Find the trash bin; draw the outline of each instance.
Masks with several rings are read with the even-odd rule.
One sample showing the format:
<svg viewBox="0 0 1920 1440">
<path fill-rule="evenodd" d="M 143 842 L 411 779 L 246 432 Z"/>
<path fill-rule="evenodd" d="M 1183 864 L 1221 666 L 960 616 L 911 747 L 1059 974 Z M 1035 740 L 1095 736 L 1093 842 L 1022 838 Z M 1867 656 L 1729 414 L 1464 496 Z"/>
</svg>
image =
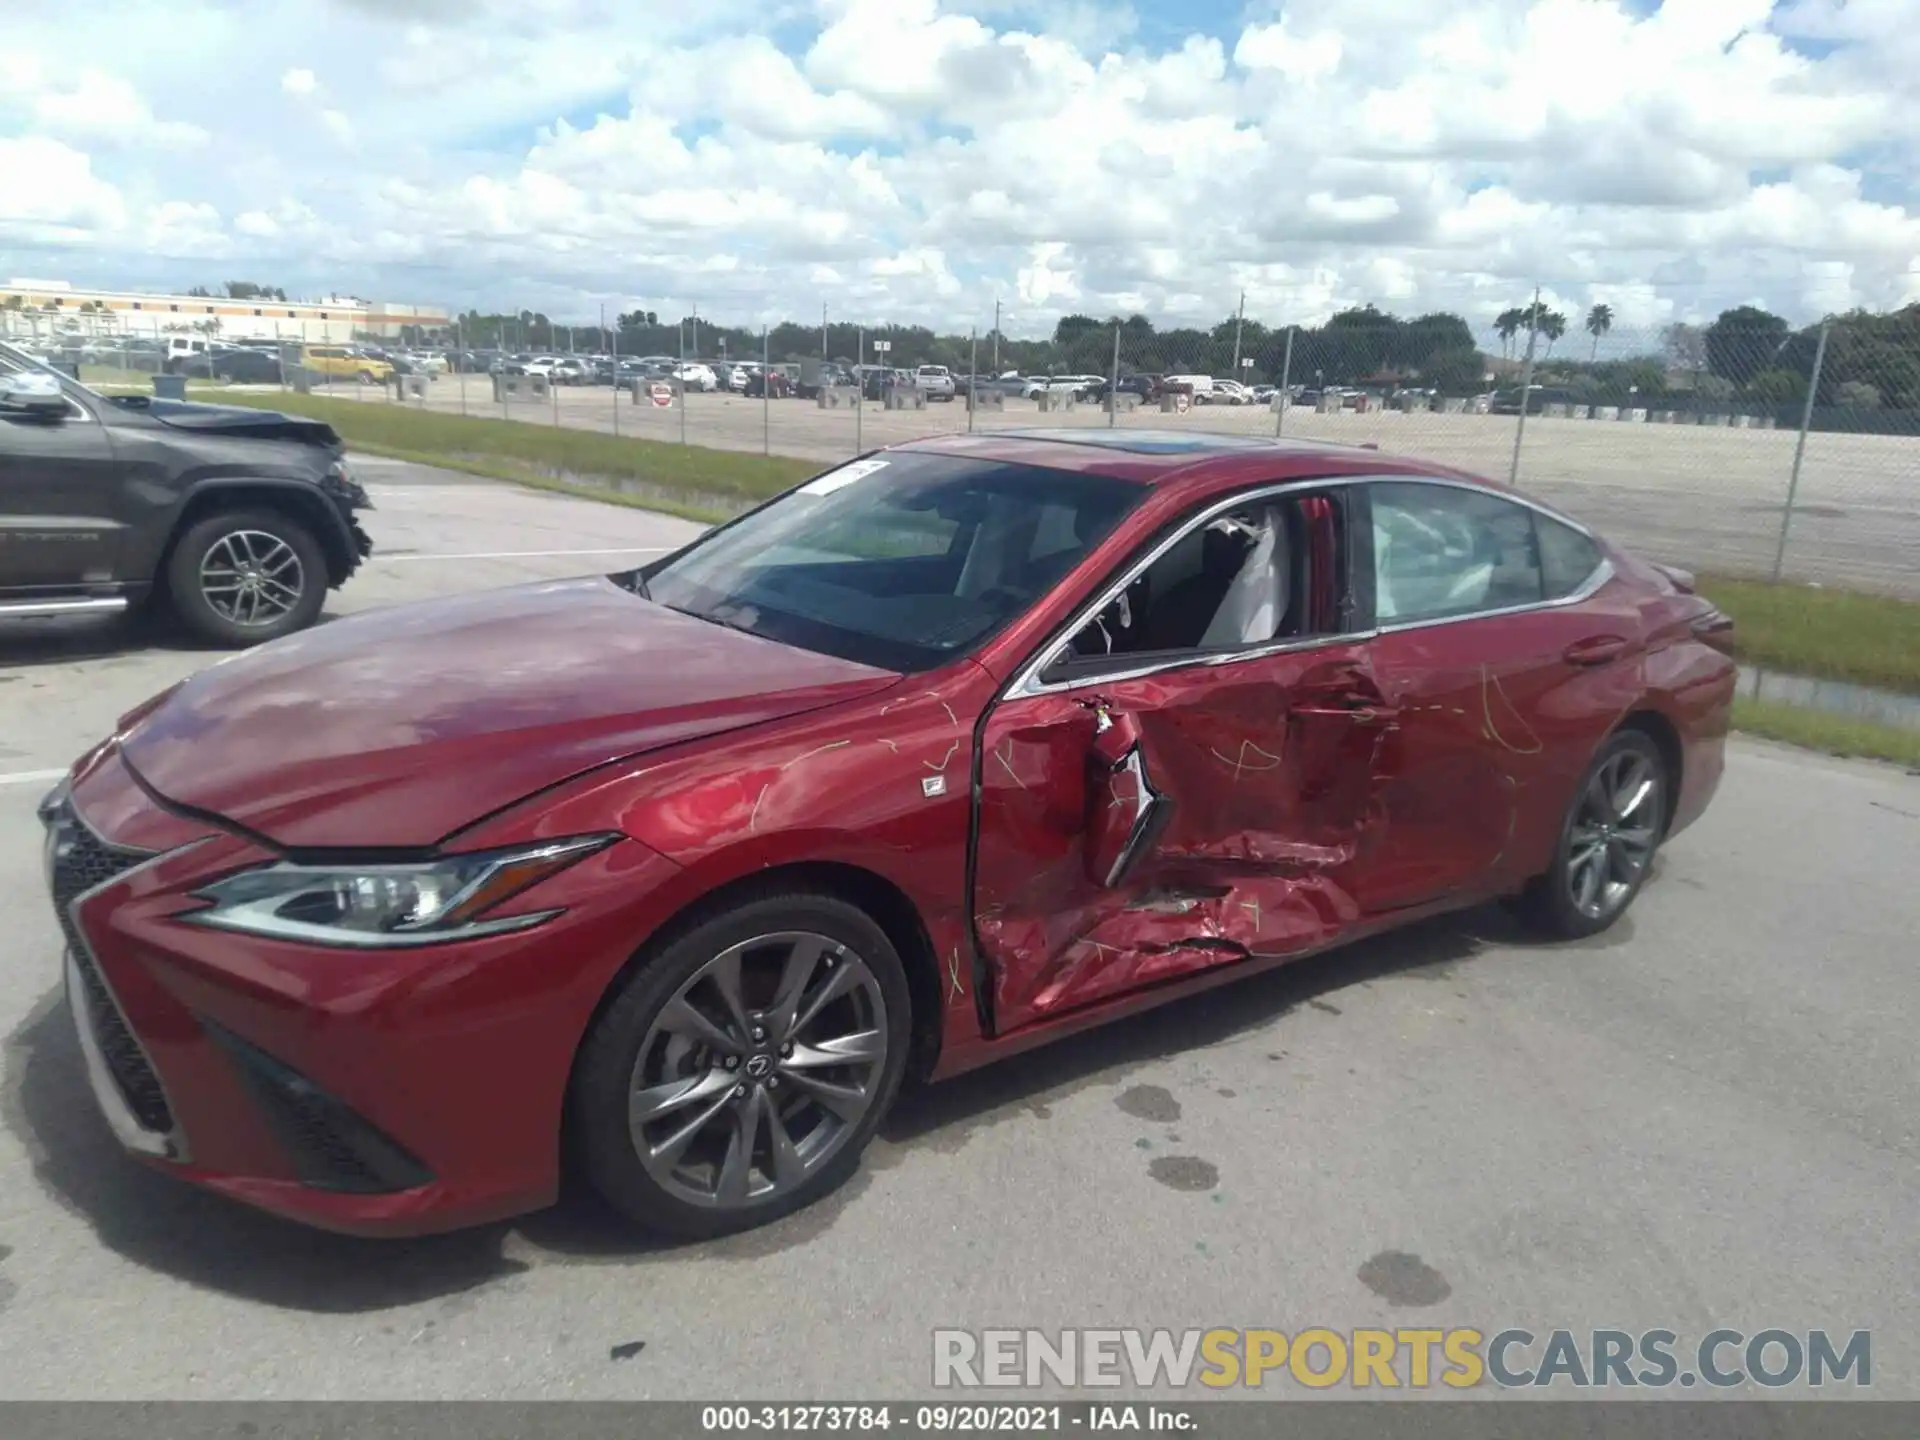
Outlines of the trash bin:
<svg viewBox="0 0 1920 1440">
<path fill-rule="evenodd" d="M 184 401 L 186 397 L 186 377 L 181 374 L 156 373 L 153 377 L 153 389 L 155 398 Z"/>
</svg>

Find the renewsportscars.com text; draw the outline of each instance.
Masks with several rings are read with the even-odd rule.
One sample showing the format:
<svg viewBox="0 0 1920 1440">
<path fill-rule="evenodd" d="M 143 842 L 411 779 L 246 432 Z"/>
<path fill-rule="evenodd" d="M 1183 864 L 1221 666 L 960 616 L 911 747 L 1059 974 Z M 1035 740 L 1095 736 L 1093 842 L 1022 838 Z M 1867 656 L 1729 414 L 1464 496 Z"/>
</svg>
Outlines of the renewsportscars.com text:
<svg viewBox="0 0 1920 1440">
<path fill-rule="evenodd" d="M 1269 1329 L 1150 1330 L 935 1330 L 932 1384 L 942 1388 L 1086 1387 L 1185 1388 L 1335 1387 L 1424 1389 L 1434 1387 L 1690 1388 L 1871 1386 L 1871 1331 L 1765 1329 L 1751 1333 L 1721 1328 L 1689 1342 L 1670 1330 L 1594 1330 L 1356 1329 L 1344 1331 L 1315 1327 L 1292 1333 Z"/>
</svg>

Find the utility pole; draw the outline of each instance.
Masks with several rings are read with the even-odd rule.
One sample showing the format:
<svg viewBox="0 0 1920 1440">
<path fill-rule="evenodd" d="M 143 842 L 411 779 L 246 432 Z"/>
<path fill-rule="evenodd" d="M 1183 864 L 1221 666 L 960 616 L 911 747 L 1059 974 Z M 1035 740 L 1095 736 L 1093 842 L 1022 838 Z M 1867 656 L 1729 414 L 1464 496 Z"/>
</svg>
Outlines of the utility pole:
<svg viewBox="0 0 1920 1440">
<path fill-rule="evenodd" d="M 697 301 L 691 307 L 691 323 L 692 331 L 691 358 L 697 361 L 699 354 Z"/>
<path fill-rule="evenodd" d="M 993 374 L 996 378 L 1000 372 L 999 348 L 1001 321 L 1001 301 L 996 297 L 992 342 L 992 352 L 991 369 Z"/>
<path fill-rule="evenodd" d="M 828 308 L 824 301 L 822 307 L 822 324 L 821 328 L 822 344 L 821 357 L 824 363 L 829 357 L 828 342 Z"/>
<path fill-rule="evenodd" d="M 1236 381 L 1240 379 L 1240 366 L 1245 304 L 1245 291 L 1241 290 L 1236 316 L 1232 372 L 1233 377 Z"/>
</svg>

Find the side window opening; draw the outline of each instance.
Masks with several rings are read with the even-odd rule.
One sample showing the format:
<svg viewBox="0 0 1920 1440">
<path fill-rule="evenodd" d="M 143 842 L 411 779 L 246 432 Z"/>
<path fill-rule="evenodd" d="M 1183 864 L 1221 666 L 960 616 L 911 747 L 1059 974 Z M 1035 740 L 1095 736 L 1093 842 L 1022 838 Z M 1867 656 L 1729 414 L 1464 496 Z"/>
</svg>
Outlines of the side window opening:
<svg viewBox="0 0 1920 1440">
<path fill-rule="evenodd" d="M 1122 594 L 1074 636 L 1066 653 L 1048 669 L 1048 680 L 1099 670 L 1119 656 L 1156 657 L 1229 652 L 1319 634 L 1324 617 L 1316 601 L 1333 577 L 1316 577 L 1316 565 L 1309 514 L 1327 516 L 1325 498 L 1289 496 L 1228 512 L 1185 534 L 1129 584 Z"/>
<path fill-rule="evenodd" d="M 1387 624 L 1463 616 L 1540 602 L 1546 595 L 1532 509 L 1495 495 L 1454 486 L 1378 481 L 1371 488 L 1375 618 Z"/>
</svg>

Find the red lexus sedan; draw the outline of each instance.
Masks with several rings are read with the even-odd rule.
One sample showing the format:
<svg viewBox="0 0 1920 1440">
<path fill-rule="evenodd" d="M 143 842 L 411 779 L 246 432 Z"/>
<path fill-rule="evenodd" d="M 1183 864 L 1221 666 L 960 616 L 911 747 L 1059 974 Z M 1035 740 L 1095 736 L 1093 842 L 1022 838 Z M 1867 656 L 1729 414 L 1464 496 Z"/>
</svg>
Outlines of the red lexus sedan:
<svg viewBox="0 0 1920 1440">
<path fill-rule="evenodd" d="M 342 1231 L 393 1235 L 454 1228 L 547 1205 L 569 1160 L 634 1221 L 694 1237 L 755 1226 L 816 1200 L 847 1179 L 905 1079 L 947 1076 L 1052 1038 L 1445 909 L 1508 896 L 1551 935 L 1581 936 L 1610 926 L 1632 901 L 1662 840 L 1699 817 L 1720 780 L 1734 679 L 1730 624 L 1678 573 L 1635 560 L 1560 513 L 1482 480 L 1364 449 L 1131 431 L 1075 430 L 947 437 L 899 446 L 833 469 L 639 571 L 488 592 L 350 617 L 222 661 L 128 714 L 43 803 L 50 883 L 68 948 L 68 992 L 94 1094 L 124 1145 L 165 1171 L 286 1216 Z"/>
</svg>

